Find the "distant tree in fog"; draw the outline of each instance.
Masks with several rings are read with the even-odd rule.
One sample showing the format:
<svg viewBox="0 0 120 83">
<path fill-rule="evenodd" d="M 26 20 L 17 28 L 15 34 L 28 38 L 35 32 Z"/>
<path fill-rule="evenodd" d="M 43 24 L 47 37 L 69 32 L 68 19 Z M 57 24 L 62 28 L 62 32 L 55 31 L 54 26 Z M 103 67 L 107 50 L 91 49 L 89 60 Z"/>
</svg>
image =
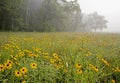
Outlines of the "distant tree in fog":
<svg viewBox="0 0 120 83">
<path fill-rule="evenodd" d="M 83 14 L 82 19 L 82 23 L 84 31 L 90 31 L 95 30 L 95 32 L 98 30 L 102 30 L 103 28 L 107 28 L 107 24 L 108 22 L 105 18 L 104 16 L 100 15 L 96 12 L 90 14 L 86 15 L 88 14 Z"/>
<path fill-rule="evenodd" d="M 101 29 L 106 28 L 107 28 L 107 24 L 108 22 L 105 18 L 104 16 L 100 15 L 96 12 L 93 13 L 88 15 L 88 24 L 91 29 L 95 30 L 95 33 L 97 29 L 103 30 Z"/>
</svg>

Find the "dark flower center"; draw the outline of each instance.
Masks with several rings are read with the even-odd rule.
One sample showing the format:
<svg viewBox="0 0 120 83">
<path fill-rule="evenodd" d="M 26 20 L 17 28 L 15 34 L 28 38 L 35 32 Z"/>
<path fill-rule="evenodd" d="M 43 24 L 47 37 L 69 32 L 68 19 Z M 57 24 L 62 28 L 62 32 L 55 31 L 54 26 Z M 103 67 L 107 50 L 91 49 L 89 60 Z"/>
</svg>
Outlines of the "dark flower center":
<svg viewBox="0 0 120 83">
<path fill-rule="evenodd" d="M 17 74 L 20 74 L 18 71 Z"/>
</svg>

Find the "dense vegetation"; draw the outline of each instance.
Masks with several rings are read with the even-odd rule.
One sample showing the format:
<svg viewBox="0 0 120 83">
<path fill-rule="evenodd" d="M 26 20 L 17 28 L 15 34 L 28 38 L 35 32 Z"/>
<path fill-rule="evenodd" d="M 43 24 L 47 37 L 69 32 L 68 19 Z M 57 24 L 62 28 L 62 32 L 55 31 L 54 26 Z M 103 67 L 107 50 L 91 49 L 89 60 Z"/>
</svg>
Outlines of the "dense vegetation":
<svg viewBox="0 0 120 83">
<path fill-rule="evenodd" d="M 4 33 L 0 33 L 0 83 L 120 83 L 120 55 L 120 34 L 104 34 L 97 33 L 99 34 L 89 33 L 10 33 L 6 33 L 2 32 Z"/>
<path fill-rule="evenodd" d="M 79 5 L 77 2 L 78 1 L 68 2 L 64 0 L 0 0 L 0 29 L 4 31 L 4 30 L 13 31 L 43 31 L 41 32 L 48 31 L 64 31 L 68 30 L 67 28 L 75 24 L 71 24 L 71 21 L 74 20 L 75 22 L 74 17 L 76 16 L 80 16 L 81 12 Z"/>
<path fill-rule="evenodd" d="M 79 5 L 77 0 L 68 1 L 66 0 L 0 0 L 0 31 L 35 31 L 46 32 L 59 31 L 57 32 L 66 31 L 91 31 L 91 29 L 101 29 L 106 27 L 107 25 L 106 26 L 107 21 L 105 20 L 104 16 L 99 15 L 96 13 L 94 13 L 90 15 L 88 15 L 88 18 L 85 17 L 86 20 L 83 20 L 84 15 L 82 13 Z"/>
</svg>

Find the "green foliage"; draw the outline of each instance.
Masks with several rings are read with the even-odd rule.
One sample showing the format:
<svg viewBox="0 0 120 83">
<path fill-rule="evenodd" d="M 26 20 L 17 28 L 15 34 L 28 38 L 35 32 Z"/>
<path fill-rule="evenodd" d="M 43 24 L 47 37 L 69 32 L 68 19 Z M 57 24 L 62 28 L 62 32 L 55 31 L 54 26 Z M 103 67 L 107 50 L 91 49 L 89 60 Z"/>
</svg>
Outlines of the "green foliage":
<svg viewBox="0 0 120 83">
<path fill-rule="evenodd" d="M 72 31 L 76 30 L 76 27 L 81 27 L 79 26 L 73 26 L 77 24 L 74 22 L 71 21 L 73 21 L 72 19 L 76 20 L 77 21 L 76 18 L 73 17 L 77 15 L 79 16 L 81 15 L 81 13 L 79 5 L 77 2 L 77 0 L 68 2 L 60 0 L 62 2 L 60 2 L 57 0 L 33 0 L 35 1 L 29 0 L 1 0 L 0 3 L 1 4 L 0 7 L 0 30 L 7 31 L 39 31 L 43 32 L 54 31 Z M 78 22 L 81 22 L 80 19 Z M 72 28 L 75 27 L 74 29 Z M 80 23 L 76 23 L 78 24 Z M 78 14 L 79 12 L 79 15 Z"/>
<path fill-rule="evenodd" d="M 40 31 L 45 32 L 51 32 L 55 31 L 55 28 L 50 24 L 46 22 L 47 23 L 43 23 L 43 29 Z"/>
<path fill-rule="evenodd" d="M 0 19 L 1 25 L 0 23 L 1 30 L 5 30 L 10 31 L 11 30 L 12 31 L 19 30 L 19 28 L 21 28 L 22 24 L 21 26 L 21 22 L 23 25 L 23 21 L 19 19 L 23 19 L 21 18 L 22 16 L 21 12 L 22 14 L 22 10 L 23 0 L 17 1 L 19 0 L 4 0 L 6 1 L 2 0 L 0 2 L 1 5 L 0 6 L 1 11 L 0 14 L 1 19 L 0 17 Z"/>
</svg>

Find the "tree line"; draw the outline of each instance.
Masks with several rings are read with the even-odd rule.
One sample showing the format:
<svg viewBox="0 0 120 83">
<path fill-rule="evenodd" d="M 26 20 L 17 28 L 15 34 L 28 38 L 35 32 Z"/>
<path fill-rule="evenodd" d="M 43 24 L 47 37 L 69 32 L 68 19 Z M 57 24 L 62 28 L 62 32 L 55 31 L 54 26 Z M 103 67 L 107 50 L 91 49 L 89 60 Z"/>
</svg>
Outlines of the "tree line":
<svg viewBox="0 0 120 83">
<path fill-rule="evenodd" d="M 107 24 L 107 20 L 105 20 L 105 17 L 97 14 L 96 12 L 87 16 L 86 18 L 84 14 L 82 14 L 78 0 L 66 1 L 68 0 L 0 0 L 0 31 L 34 31 L 47 32 L 58 31 L 56 32 L 69 31 L 90 31 L 94 29 L 96 31 L 97 29 L 101 29 L 107 27 L 106 22 Z"/>
</svg>

